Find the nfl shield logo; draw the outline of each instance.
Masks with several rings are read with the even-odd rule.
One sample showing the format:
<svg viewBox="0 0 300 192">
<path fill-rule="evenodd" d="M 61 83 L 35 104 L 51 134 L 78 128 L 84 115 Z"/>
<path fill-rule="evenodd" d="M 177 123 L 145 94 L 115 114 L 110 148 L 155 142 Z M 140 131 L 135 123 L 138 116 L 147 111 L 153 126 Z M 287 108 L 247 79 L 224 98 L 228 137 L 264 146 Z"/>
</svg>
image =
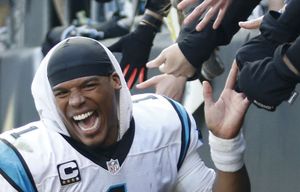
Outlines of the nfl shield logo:
<svg viewBox="0 0 300 192">
<path fill-rule="evenodd" d="M 115 174 L 120 170 L 120 165 L 118 160 L 117 159 L 115 160 L 111 159 L 111 160 L 106 162 L 107 166 L 109 172 L 114 175 Z"/>
</svg>

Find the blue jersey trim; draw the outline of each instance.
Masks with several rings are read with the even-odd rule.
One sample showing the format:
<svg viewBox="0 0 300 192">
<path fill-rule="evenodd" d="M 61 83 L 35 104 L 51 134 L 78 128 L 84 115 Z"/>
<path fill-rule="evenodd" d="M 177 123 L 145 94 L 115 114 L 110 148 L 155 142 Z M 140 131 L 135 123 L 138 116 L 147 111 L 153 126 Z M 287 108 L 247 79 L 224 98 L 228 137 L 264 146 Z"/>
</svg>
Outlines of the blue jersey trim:
<svg viewBox="0 0 300 192">
<path fill-rule="evenodd" d="M 171 98 L 167 98 L 167 99 L 171 104 L 174 108 L 177 113 L 182 125 L 182 131 L 181 138 L 182 142 L 181 143 L 181 147 L 179 159 L 177 165 L 177 170 L 179 170 L 181 166 L 182 165 L 188 151 L 190 143 L 191 126 L 191 122 L 188 114 L 182 105 L 175 101 L 170 99 Z"/>
<path fill-rule="evenodd" d="M 37 189 L 35 185 L 31 174 L 24 160 L 16 148 L 7 141 L 3 139 L 0 139 L 0 174 L 17 190 L 23 192 L 37 192 Z"/>
<path fill-rule="evenodd" d="M 122 183 L 124 184 L 119 184 L 111 186 L 107 191 L 108 192 L 127 192 L 127 190 L 126 183 Z"/>
</svg>

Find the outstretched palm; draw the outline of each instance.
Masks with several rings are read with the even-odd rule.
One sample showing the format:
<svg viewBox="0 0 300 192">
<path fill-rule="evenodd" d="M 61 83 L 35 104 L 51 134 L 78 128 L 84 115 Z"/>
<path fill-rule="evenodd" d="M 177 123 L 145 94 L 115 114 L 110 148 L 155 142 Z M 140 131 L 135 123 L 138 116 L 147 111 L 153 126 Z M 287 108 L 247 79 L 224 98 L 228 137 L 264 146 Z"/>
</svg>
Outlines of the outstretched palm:
<svg viewBox="0 0 300 192">
<path fill-rule="evenodd" d="M 221 138 L 228 139 L 235 137 L 239 132 L 242 125 L 245 114 L 249 106 L 249 102 L 243 93 L 237 93 L 234 89 L 235 84 L 238 71 L 238 68 L 235 62 L 234 62 L 231 69 L 229 74 L 224 88 L 218 100 L 215 103 L 212 98 L 212 88 L 208 82 L 204 82 L 203 87 L 203 91 L 205 103 L 205 115 L 206 123 L 208 127 L 216 136 Z"/>
</svg>

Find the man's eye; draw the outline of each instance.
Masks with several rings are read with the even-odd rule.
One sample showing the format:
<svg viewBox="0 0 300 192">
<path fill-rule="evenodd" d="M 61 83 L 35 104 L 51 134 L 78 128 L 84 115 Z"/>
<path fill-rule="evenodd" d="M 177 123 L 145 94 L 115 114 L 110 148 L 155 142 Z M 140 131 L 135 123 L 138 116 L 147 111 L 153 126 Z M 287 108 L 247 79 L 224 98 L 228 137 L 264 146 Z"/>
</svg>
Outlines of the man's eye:
<svg viewBox="0 0 300 192">
<path fill-rule="evenodd" d="M 95 83 L 88 83 L 90 84 L 86 84 L 84 87 L 85 90 L 91 90 L 95 88 L 96 88 L 97 84 Z"/>
<path fill-rule="evenodd" d="M 63 98 L 67 96 L 68 95 L 68 91 L 56 91 L 58 92 L 54 92 L 54 96 L 59 98 Z"/>
</svg>

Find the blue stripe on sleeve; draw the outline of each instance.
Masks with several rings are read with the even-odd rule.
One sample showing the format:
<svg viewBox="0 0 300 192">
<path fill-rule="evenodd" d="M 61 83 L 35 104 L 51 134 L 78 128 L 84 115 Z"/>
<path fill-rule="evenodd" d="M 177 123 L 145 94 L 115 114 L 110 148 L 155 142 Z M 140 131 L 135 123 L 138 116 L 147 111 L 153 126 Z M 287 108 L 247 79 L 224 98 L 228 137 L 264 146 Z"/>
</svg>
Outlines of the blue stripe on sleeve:
<svg viewBox="0 0 300 192">
<path fill-rule="evenodd" d="M 5 179 L 15 188 L 19 191 L 30 192 L 37 192 L 36 186 L 34 184 L 33 179 L 25 162 L 22 157 L 19 153 L 16 148 L 7 141 L 3 139 L 0 139 L 0 174 L 2 174 Z"/>
<path fill-rule="evenodd" d="M 177 164 L 177 169 L 179 170 L 186 156 L 187 152 L 189 148 L 190 143 L 191 125 L 190 119 L 186 111 L 182 105 L 175 101 L 168 98 L 167 98 L 168 100 L 172 105 L 176 111 L 180 120 L 182 125 L 182 129 L 181 140 L 182 140 L 181 145 L 181 149 L 178 163 Z"/>
</svg>

